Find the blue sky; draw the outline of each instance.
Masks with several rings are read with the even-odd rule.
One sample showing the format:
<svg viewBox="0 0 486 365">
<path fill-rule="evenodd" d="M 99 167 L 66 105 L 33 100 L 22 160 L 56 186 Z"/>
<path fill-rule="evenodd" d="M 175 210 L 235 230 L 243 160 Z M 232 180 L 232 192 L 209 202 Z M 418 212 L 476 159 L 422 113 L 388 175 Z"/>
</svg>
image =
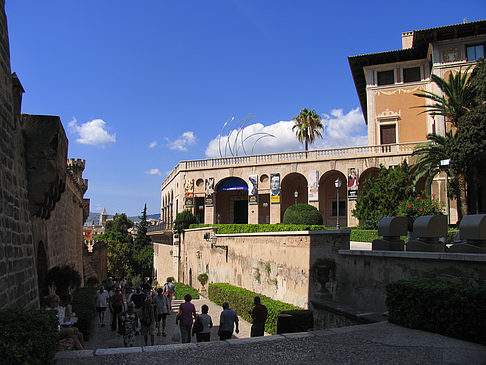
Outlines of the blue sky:
<svg viewBox="0 0 486 365">
<path fill-rule="evenodd" d="M 248 139 L 247 152 L 262 153 L 297 150 L 302 148 L 291 133 L 291 119 L 304 107 L 315 109 L 323 118 L 325 126 L 324 137 L 310 148 L 327 148 L 367 144 L 366 130 L 347 59 L 352 55 L 400 49 L 402 32 L 484 19 L 486 14 L 485 0 L 456 2 L 443 0 L 397 2 L 371 1 L 201 0 L 197 1 L 93 0 L 6 0 L 6 8 L 9 30 L 12 71 L 17 73 L 25 89 L 22 113 L 60 115 L 69 139 L 69 157 L 86 159 L 85 178 L 89 178 L 89 188 L 85 196 L 91 199 L 91 211 L 125 212 L 129 215 L 138 215 L 146 202 L 150 213 L 160 212 L 160 185 L 165 177 L 179 161 L 212 157 L 218 157 L 217 138 L 227 120 L 235 116 L 234 126 L 250 114 L 255 117 L 246 125 L 245 136 L 255 133 L 273 134 L 255 143 Z"/>
</svg>

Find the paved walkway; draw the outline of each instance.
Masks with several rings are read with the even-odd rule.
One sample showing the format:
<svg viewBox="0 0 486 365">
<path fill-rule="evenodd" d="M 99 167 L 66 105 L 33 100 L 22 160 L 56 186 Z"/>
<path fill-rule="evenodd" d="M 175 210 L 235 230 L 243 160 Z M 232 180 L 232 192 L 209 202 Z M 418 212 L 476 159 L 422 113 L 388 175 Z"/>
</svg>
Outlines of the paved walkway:
<svg viewBox="0 0 486 365">
<path fill-rule="evenodd" d="M 436 334 L 403 328 L 386 322 L 379 323 L 293 334 L 200 343 L 139 347 L 60 352 L 56 355 L 58 365 L 88 365 L 97 364 L 110 365 L 131 364 L 135 365 L 158 364 L 200 364 L 204 365 L 233 364 L 331 364 L 335 365 L 348 364 L 375 364 L 408 365 L 414 364 L 441 365 L 486 365 L 486 347 Z"/>
<path fill-rule="evenodd" d="M 95 349 L 114 348 L 123 347 L 123 336 L 119 335 L 110 328 L 111 318 L 109 311 L 107 310 L 104 327 L 99 326 L 97 316 L 90 338 L 86 343 L 86 349 Z M 201 313 L 201 306 L 204 304 L 208 305 L 210 314 L 212 318 L 214 326 L 211 331 L 211 341 L 220 340 L 217 334 L 219 326 L 219 318 L 222 308 L 205 298 L 200 299 L 192 301 L 196 308 L 197 314 Z M 175 342 L 171 341 L 171 336 L 176 327 L 175 320 L 177 311 L 179 306 L 184 300 L 173 300 L 171 313 L 167 318 L 166 337 L 160 336 L 155 336 L 155 345 L 161 345 L 174 344 Z M 251 324 L 245 321 L 240 318 L 239 327 L 240 325 L 240 334 L 234 334 L 233 338 L 246 338 L 250 337 L 250 330 Z M 135 337 L 135 342 L 134 346 L 144 346 L 144 341 L 143 336 L 139 335 Z M 192 342 L 196 342 L 195 335 Z M 150 346 L 150 335 L 148 342 Z"/>
</svg>

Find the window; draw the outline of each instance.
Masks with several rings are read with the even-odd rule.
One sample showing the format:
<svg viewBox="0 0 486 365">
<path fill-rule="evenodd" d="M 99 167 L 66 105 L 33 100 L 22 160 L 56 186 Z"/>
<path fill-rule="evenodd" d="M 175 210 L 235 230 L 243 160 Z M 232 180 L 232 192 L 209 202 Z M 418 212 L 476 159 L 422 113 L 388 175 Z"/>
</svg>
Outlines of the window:
<svg viewBox="0 0 486 365">
<path fill-rule="evenodd" d="M 394 84 L 394 70 L 390 70 L 386 71 L 381 71 L 377 72 L 377 74 L 378 86 L 385 85 Z"/>
<path fill-rule="evenodd" d="M 414 67 L 410 68 L 404 68 L 403 71 L 403 79 L 404 83 L 411 82 L 421 81 L 421 72 L 420 67 Z"/>
<path fill-rule="evenodd" d="M 468 46 L 467 49 L 467 61 L 476 61 L 480 58 L 484 58 L 484 45 L 480 45 Z"/>
<path fill-rule="evenodd" d="M 380 128 L 380 144 L 395 144 L 396 142 L 396 125 L 394 124 L 389 124 L 385 125 L 381 125 Z"/>
<path fill-rule="evenodd" d="M 346 211 L 345 202 L 340 200 L 339 203 L 339 215 L 340 217 L 346 215 Z M 337 217 L 337 206 L 336 201 L 333 201 L 332 204 L 332 211 L 331 216 Z"/>
</svg>

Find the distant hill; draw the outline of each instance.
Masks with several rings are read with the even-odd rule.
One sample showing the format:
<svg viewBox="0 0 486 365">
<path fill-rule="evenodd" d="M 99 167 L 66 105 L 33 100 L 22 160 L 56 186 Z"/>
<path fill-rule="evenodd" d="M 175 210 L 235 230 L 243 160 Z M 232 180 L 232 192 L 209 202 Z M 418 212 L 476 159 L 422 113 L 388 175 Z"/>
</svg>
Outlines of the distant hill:
<svg viewBox="0 0 486 365">
<path fill-rule="evenodd" d="M 90 212 L 90 213 L 85 224 L 86 225 L 93 225 L 93 221 L 95 225 L 99 223 L 99 218 L 101 213 L 95 212 Z M 160 213 L 156 214 L 149 214 L 147 215 L 147 219 L 159 219 L 160 217 Z M 137 216 L 131 216 L 127 218 L 131 220 L 135 223 L 138 223 L 141 219 Z M 108 215 L 109 219 L 113 218 L 113 215 Z"/>
</svg>

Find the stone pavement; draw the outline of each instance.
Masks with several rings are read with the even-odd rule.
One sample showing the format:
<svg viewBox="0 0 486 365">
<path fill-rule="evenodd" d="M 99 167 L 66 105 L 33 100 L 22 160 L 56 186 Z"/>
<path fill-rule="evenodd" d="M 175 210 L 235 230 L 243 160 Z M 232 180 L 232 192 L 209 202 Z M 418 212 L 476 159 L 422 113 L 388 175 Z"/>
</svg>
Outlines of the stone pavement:
<svg viewBox="0 0 486 365">
<path fill-rule="evenodd" d="M 482 365 L 486 364 L 486 346 L 463 341 L 431 333 L 404 328 L 385 322 L 294 334 L 280 335 L 221 341 L 217 340 L 213 342 L 125 348 L 119 348 L 63 352 L 57 353 L 57 365 L 84 365 L 101 364 L 106 365 L 137 364 L 200 364 L 204 365 L 231 364 L 253 364 L 257 363 L 272 364 L 383 364 L 400 365 L 420 364 L 435 365 Z"/>
<path fill-rule="evenodd" d="M 91 333 L 90 340 L 86 342 L 86 349 L 95 349 L 116 348 L 124 346 L 122 336 L 111 330 L 111 315 L 107 310 L 104 327 L 99 326 L 97 317 Z M 209 314 L 212 318 L 214 326 L 211 331 L 211 341 L 220 340 L 217 334 L 219 326 L 219 318 L 222 308 L 205 298 L 201 297 L 201 299 L 191 301 L 196 307 L 197 314 L 201 313 L 201 305 L 206 304 L 209 308 Z M 160 336 L 155 336 L 155 345 L 160 345 L 175 344 L 171 340 L 171 335 L 176 327 L 175 322 L 175 314 L 183 300 L 173 300 L 171 314 L 167 316 L 166 337 Z M 251 324 L 245 321 L 240 318 L 239 327 L 240 325 L 240 334 L 234 334 L 233 338 L 246 338 L 250 337 L 250 332 Z M 143 346 L 144 342 L 143 335 L 135 336 L 135 342 L 134 346 Z M 195 335 L 192 342 L 196 342 Z M 150 335 L 148 341 L 150 346 Z"/>
</svg>

